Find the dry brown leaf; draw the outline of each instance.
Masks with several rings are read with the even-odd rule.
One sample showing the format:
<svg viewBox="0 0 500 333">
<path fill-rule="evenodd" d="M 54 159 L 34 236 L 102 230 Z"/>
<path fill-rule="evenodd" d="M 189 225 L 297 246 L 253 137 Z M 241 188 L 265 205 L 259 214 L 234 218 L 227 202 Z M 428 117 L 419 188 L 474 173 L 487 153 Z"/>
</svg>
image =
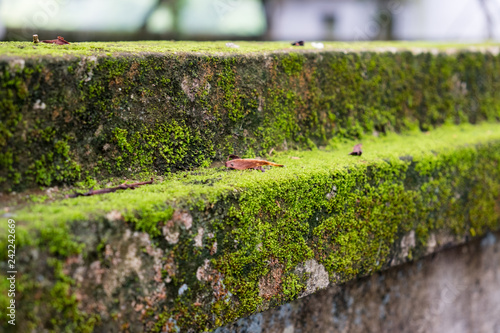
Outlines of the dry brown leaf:
<svg viewBox="0 0 500 333">
<path fill-rule="evenodd" d="M 70 44 L 70 43 L 66 41 L 63 37 L 59 36 L 58 35 L 57 39 L 49 40 L 43 40 L 40 42 L 46 43 L 50 43 L 60 45 Z"/>
<path fill-rule="evenodd" d="M 282 165 L 267 161 L 263 160 L 253 159 L 232 159 L 234 160 L 227 161 L 225 164 L 226 167 L 238 170 L 253 169 L 258 169 L 262 171 L 263 171 L 262 165 L 263 166 L 267 165 L 272 166 L 282 167 L 285 165 Z"/>
</svg>

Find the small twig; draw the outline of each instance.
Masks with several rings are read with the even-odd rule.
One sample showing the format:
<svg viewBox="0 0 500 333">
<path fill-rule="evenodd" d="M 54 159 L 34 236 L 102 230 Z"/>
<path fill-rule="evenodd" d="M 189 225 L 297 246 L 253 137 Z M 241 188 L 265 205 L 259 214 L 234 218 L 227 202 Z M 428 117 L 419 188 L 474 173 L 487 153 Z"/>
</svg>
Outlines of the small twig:
<svg viewBox="0 0 500 333">
<path fill-rule="evenodd" d="M 101 189 L 97 190 L 90 189 L 89 191 L 85 193 L 81 193 L 75 192 L 74 194 L 68 195 L 66 196 L 69 198 L 75 198 L 81 196 L 89 196 L 115 192 L 119 190 L 132 189 L 134 189 L 142 185 L 153 184 L 153 179 L 152 177 L 150 181 L 149 181 L 133 183 L 134 184 L 126 184 L 124 183 L 116 187 L 108 188 Z"/>
</svg>

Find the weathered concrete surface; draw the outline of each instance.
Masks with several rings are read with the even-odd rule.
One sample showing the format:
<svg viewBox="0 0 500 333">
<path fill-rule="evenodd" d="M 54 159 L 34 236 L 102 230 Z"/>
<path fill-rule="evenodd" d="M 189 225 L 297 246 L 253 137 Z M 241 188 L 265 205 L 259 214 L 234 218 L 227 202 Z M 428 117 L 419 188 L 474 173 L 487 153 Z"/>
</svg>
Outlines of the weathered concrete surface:
<svg viewBox="0 0 500 333">
<path fill-rule="evenodd" d="M 114 332 L 127 329 L 131 332 L 200 332 L 209 331 L 244 317 L 285 304 L 330 285 L 338 285 L 435 252 L 441 248 L 500 228 L 500 123 L 441 128 L 430 132 L 388 136 L 364 141 L 364 153 L 361 157 L 348 156 L 353 145 L 341 145 L 329 151 L 294 152 L 300 159 L 284 154 L 274 159 L 287 167 L 269 169 L 265 172 L 208 169 L 179 174 L 174 178 L 136 189 L 96 196 L 66 199 L 9 210 L 9 216 L 17 221 L 16 238 L 17 244 L 19 327 L 24 332 L 40 329 L 77 332 Z M 0 284 L 0 307 L 7 303 L 6 286 Z M 6 232 L 0 232 L 0 247 L 7 248 Z M 0 273 L 7 271 L 5 256 L 0 262 Z"/>
<path fill-rule="evenodd" d="M 426 48 L 415 51 L 369 47 L 358 52 L 329 45 L 323 51 L 285 47 L 237 53 L 189 50 L 178 51 L 180 44 L 163 42 L 126 44 L 135 47 L 124 54 L 122 43 L 83 43 L 60 47 L 25 43 L 8 44 L 9 53 L 0 55 L 0 191 L 18 191 L 28 187 L 78 184 L 82 187 L 110 187 L 119 175 L 134 179 L 155 176 L 155 183 L 133 190 L 64 200 L 65 188 L 52 188 L 38 196 L 23 195 L 25 207 L 5 206 L 3 218 L 15 218 L 19 277 L 19 331 L 44 330 L 76 332 L 148 331 L 155 332 L 186 332 L 207 331 L 310 294 L 330 284 L 337 285 L 431 253 L 446 244 L 455 244 L 500 228 L 500 58 L 498 48 L 454 50 Z M 268 158 L 287 166 L 260 173 L 201 167 L 232 152 Z M 354 141 L 363 143 L 363 156 L 349 156 Z M 6 227 L 0 223 L 0 247 L 6 248 Z M 0 259 L 0 274 L 6 271 L 6 253 Z M 10 301 L 0 291 L 0 309 Z"/>
<path fill-rule="evenodd" d="M 477 49 L 465 44 L 458 49 L 436 49 L 437 45 L 399 44 L 383 48 L 378 44 L 348 44 L 359 51 L 347 50 L 345 44 L 327 44 L 322 51 L 291 47 L 288 43 L 248 43 L 237 51 L 218 43 L 201 53 L 202 44 L 160 42 L 138 43 L 77 43 L 61 47 L 26 43 L 0 43 L 0 191 L 7 192 L 40 186 L 68 185 L 81 181 L 102 180 L 112 177 L 136 177 L 140 174 L 162 174 L 209 165 L 214 160 L 224 160 L 229 153 L 251 157 L 264 156 L 272 149 L 279 151 L 298 147 L 309 148 L 326 145 L 331 138 L 358 138 L 364 134 L 398 132 L 419 128 L 426 131 L 444 123 L 472 123 L 500 118 L 500 58 L 497 47 Z"/>
<path fill-rule="evenodd" d="M 332 287 L 283 306 L 239 320 L 237 323 L 215 330 L 216 333 L 258 333 L 359 332 L 431 332 L 440 333 L 444 332 L 465 333 L 473 332 L 494 333 L 500 332 L 500 232 L 488 234 L 483 238 L 433 254 L 415 262 L 404 264 L 343 285 Z"/>
</svg>

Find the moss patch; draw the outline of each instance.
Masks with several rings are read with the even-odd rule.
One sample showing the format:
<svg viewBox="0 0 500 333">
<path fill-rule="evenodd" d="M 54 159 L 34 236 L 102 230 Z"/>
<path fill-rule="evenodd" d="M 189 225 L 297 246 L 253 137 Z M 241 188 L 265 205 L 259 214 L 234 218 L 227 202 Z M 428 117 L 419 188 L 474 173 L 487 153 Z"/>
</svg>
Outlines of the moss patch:
<svg viewBox="0 0 500 333">
<path fill-rule="evenodd" d="M 447 244 L 463 240 L 500 227 L 500 128 L 498 124 L 449 126 L 423 133 L 416 131 L 403 135 L 389 134 L 381 137 L 363 136 L 363 154 L 360 158 L 347 155 L 355 142 L 331 141 L 325 150 L 300 151 L 277 154 L 272 160 L 284 164 L 286 168 L 271 168 L 265 172 L 206 169 L 176 173 L 162 183 L 105 195 L 57 201 L 47 205 L 34 205 L 15 212 L 20 249 L 34 248 L 48 256 L 62 261 L 66 275 L 77 282 L 69 288 L 75 295 L 88 295 L 79 302 L 80 310 L 93 325 L 99 322 L 91 317 L 98 310 L 107 326 L 95 326 L 96 331 L 119 327 L 140 327 L 145 330 L 203 331 L 296 298 L 307 290 L 315 288 L 310 276 L 325 271 L 331 283 L 341 283 L 397 263 L 423 256 Z M 42 312 L 31 310 L 30 314 L 41 326 L 48 325 Z M 305 262 L 313 263 L 317 271 L 306 271 Z M 54 268 L 48 267 L 44 275 L 53 276 Z M 71 316 L 59 323 L 62 327 L 72 321 Z M 36 272 L 23 267 L 27 277 Z M 52 284 L 65 277 L 48 279 Z M 31 294 L 23 294 L 28 305 Z M 127 310 L 119 310 L 122 304 L 127 304 Z"/>
<path fill-rule="evenodd" d="M 452 52 L 439 44 L 329 44 L 321 51 L 304 48 L 285 47 L 286 43 L 242 43 L 242 49 L 219 52 L 224 43 L 177 43 L 140 42 L 136 43 L 80 43 L 68 46 L 40 45 L 35 49 L 28 43 L 0 43 L 0 191 L 17 191 L 36 186 L 71 185 L 81 181 L 95 182 L 115 177 L 134 177 L 153 174 L 161 175 L 208 165 L 215 160 L 223 160 L 230 152 L 245 156 L 266 156 L 268 152 L 298 148 L 312 149 L 327 145 L 331 138 L 359 138 L 365 134 L 406 131 L 417 127 L 425 131 L 445 123 L 474 123 L 485 120 L 499 120 L 500 80 L 499 74 L 500 59 L 493 45 L 456 45 Z"/>
<path fill-rule="evenodd" d="M 204 42 L 195 42 L 183 41 L 179 42 L 167 41 L 136 41 L 132 42 L 81 42 L 68 45 L 39 44 L 35 45 L 31 42 L 0 42 L 0 55 L 7 56 L 32 56 L 37 57 L 41 55 L 59 56 L 74 55 L 111 55 L 127 53 L 193 53 L 217 55 L 276 52 L 325 51 L 366 51 L 384 51 L 411 50 L 415 52 L 421 52 L 427 50 L 446 50 L 485 49 L 489 48 L 493 50 L 500 44 L 496 43 L 479 43 L 475 44 L 467 43 L 400 42 L 324 42 L 324 49 L 320 50 L 316 49 L 307 41 L 303 47 L 293 47 L 289 42 L 250 42 L 244 41 L 236 42 L 241 48 L 230 48 L 225 46 L 226 41 Z"/>
</svg>

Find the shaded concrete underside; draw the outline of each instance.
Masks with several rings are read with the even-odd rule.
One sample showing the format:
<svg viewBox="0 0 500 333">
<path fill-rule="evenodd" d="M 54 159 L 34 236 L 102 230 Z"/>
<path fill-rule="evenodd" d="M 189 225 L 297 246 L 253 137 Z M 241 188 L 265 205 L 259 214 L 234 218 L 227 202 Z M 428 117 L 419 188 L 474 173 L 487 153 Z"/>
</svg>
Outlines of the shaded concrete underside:
<svg viewBox="0 0 500 333">
<path fill-rule="evenodd" d="M 293 333 L 306 332 L 500 332 L 500 231 L 480 239 L 428 256 L 421 260 L 394 267 L 386 271 L 339 286 L 334 286 L 280 307 L 242 319 L 235 323 L 216 330 L 217 333 L 236 332 L 240 333 L 277 332 Z"/>
</svg>

